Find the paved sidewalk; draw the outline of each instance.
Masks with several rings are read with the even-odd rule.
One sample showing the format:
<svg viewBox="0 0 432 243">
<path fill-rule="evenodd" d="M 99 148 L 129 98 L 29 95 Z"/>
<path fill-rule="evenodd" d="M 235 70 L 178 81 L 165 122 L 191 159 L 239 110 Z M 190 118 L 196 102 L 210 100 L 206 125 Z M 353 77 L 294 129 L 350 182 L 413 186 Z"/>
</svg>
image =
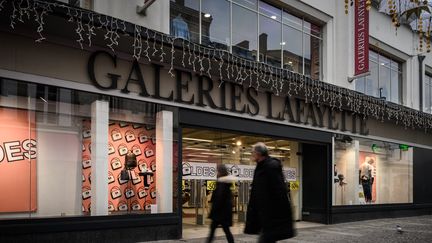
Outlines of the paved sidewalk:
<svg viewBox="0 0 432 243">
<path fill-rule="evenodd" d="M 296 237 L 288 240 L 280 241 L 281 242 L 299 242 L 303 243 L 318 242 L 338 242 L 343 243 L 364 242 L 399 242 L 432 243 L 432 215 L 424 216 L 400 218 L 370 220 L 339 224 L 318 226 L 298 229 Z M 244 234 L 235 234 L 235 242 L 256 242 L 258 237 Z M 186 242 L 195 243 L 205 242 L 205 238 L 196 238 L 176 240 L 152 241 L 159 243 Z M 226 242 L 225 236 L 217 236 L 213 242 L 218 243 Z M 396 228 L 397 225 L 401 225 L 402 233 L 399 233 Z"/>
</svg>

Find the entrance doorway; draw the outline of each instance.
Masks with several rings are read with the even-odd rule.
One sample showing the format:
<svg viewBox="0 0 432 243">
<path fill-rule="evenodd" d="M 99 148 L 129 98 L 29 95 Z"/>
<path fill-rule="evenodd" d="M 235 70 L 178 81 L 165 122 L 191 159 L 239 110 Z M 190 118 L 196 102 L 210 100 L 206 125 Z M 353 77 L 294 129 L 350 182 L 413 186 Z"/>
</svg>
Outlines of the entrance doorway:
<svg viewBox="0 0 432 243">
<path fill-rule="evenodd" d="M 258 142 L 263 142 L 268 146 L 270 155 L 282 161 L 286 180 L 291 189 L 291 202 L 293 209 L 293 214 L 294 220 L 301 220 L 301 197 L 302 193 L 301 178 L 301 159 L 298 155 L 299 149 L 299 142 L 286 139 L 275 138 L 250 134 L 190 127 L 182 129 L 182 157 L 183 165 L 182 194 L 183 226 L 209 225 L 212 222 L 207 218 L 211 208 L 211 196 L 216 184 L 216 164 L 220 163 L 226 165 L 230 173 L 238 179 L 231 186 L 233 197 L 233 218 L 234 224 L 241 224 L 245 221 L 250 185 L 253 178 L 253 174 L 256 164 L 251 159 L 252 145 Z"/>
</svg>

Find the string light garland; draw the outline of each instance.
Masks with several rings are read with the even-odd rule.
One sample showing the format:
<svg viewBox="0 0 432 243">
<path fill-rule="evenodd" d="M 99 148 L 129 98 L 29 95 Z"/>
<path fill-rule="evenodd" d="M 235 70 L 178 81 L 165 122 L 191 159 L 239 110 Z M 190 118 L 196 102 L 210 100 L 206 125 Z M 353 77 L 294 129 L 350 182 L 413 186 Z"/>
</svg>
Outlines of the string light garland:
<svg viewBox="0 0 432 243">
<path fill-rule="evenodd" d="M 77 43 L 82 49 L 85 44 L 92 47 L 92 38 L 96 36 L 96 29 L 103 30 L 105 43 L 114 54 L 121 38 L 120 33 L 132 42 L 131 49 L 132 57 L 139 62 L 144 55 L 147 62 L 157 62 L 169 66 L 168 73 L 174 78 L 174 70 L 176 65 L 191 69 L 195 72 L 219 80 L 219 88 L 227 81 L 254 87 L 258 92 L 261 88 L 272 91 L 276 96 L 294 96 L 305 99 L 305 103 L 313 103 L 318 106 L 327 105 L 332 110 L 336 109 L 351 112 L 355 115 L 360 115 L 365 119 L 369 117 L 383 121 L 393 121 L 397 124 L 401 124 L 407 128 L 420 128 L 427 132 L 432 129 L 432 115 L 366 95 L 344 88 L 312 79 L 306 76 L 288 70 L 275 67 L 262 62 L 258 62 L 234 55 L 225 50 L 211 48 L 199 45 L 184 39 L 175 37 L 137 25 L 131 24 L 121 20 L 84 9 L 77 8 L 58 2 L 48 2 L 40 0 L 0 0 L 0 11 L 4 11 L 8 2 L 11 8 L 10 17 L 10 26 L 13 30 L 18 23 L 25 23 L 25 15 L 29 21 L 33 15 L 37 27 L 38 38 L 35 42 L 40 42 L 44 40 L 43 32 L 46 24 L 46 17 L 59 9 L 65 10 L 66 21 L 76 24 Z M 430 37 L 430 31 L 424 33 L 425 40 Z M 129 33 L 126 26 L 132 26 Z M 427 47 L 431 44 L 426 40 Z M 83 43 L 86 36 L 87 43 Z"/>
</svg>

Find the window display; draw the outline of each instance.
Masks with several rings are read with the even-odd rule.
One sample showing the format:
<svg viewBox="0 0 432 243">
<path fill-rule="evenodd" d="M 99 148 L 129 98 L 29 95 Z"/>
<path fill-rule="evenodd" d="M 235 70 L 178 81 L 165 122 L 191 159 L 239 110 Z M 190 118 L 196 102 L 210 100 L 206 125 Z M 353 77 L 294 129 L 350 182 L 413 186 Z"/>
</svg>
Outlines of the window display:
<svg viewBox="0 0 432 243">
<path fill-rule="evenodd" d="M 167 184 L 162 181 L 159 186 L 177 188 L 177 161 L 178 143 L 173 139 L 176 135 L 160 137 L 156 139 L 157 131 L 175 129 L 175 125 L 158 122 L 157 114 L 178 112 L 175 108 L 167 107 L 140 101 L 131 100 L 56 87 L 29 83 L 0 78 L 0 201 L 0 219 L 55 217 L 94 215 L 110 215 L 134 213 L 150 213 L 151 206 L 158 203 L 157 198 L 175 201 L 176 194 L 174 189 L 157 194 L 157 164 L 170 168 L 163 173 L 164 178 L 171 179 Z M 106 202 L 94 205 L 90 202 L 97 197 L 108 198 Z M 158 156 L 157 149 L 161 151 L 172 151 L 172 155 Z M 163 212 L 174 212 L 172 207 L 165 207 Z"/>
<path fill-rule="evenodd" d="M 333 205 L 383 204 L 394 203 L 412 203 L 413 200 L 412 193 L 413 180 L 412 173 L 413 149 L 410 147 L 402 148 L 397 144 L 357 138 L 348 140 L 336 138 L 335 143 L 334 178 L 333 191 Z"/>
<path fill-rule="evenodd" d="M 156 141 L 151 138 L 155 137 L 155 127 L 153 126 L 123 122 L 109 121 L 108 149 L 109 159 L 109 179 L 108 181 L 110 194 L 109 197 L 109 210 L 111 213 L 121 211 L 136 211 L 149 210 L 151 204 L 156 204 L 156 197 L 155 193 L 156 181 L 154 176 L 149 174 L 140 174 L 144 172 L 156 173 L 155 158 Z M 85 193 L 89 194 L 87 190 L 91 187 L 91 180 L 83 180 L 83 211 L 87 213 L 90 212 L 90 208 L 91 196 L 86 195 L 84 198 Z M 88 178 L 91 172 L 91 164 L 88 160 L 91 156 L 91 150 L 87 149 L 82 151 L 83 161 L 83 178 Z M 84 148 L 90 148 L 91 142 L 91 136 L 87 136 L 91 124 L 89 120 L 84 120 L 83 123 L 84 130 L 82 143 Z M 85 166 L 86 163 L 90 164 Z"/>
</svg>

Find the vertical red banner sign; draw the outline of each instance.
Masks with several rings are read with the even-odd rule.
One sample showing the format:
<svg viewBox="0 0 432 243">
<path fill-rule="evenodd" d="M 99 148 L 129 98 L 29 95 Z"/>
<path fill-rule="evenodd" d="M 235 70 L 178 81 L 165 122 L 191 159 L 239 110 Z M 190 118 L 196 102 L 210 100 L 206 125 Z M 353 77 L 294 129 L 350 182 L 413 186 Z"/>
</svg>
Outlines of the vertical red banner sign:
<svg viewBox="0 0 432 243">
<path fill-rule="evenodd" d="M 356 0 L 355 3 L 355 12 L 354 10 L 355 18 L 354 22 L 355 32 L 355 42 L 354 49 L 355 55 L 354 53 L 355 61 L 355 76 L 365 73 L 369 71 L 369 13 L 366 9 L 366 0 Z"/>
</svg>

